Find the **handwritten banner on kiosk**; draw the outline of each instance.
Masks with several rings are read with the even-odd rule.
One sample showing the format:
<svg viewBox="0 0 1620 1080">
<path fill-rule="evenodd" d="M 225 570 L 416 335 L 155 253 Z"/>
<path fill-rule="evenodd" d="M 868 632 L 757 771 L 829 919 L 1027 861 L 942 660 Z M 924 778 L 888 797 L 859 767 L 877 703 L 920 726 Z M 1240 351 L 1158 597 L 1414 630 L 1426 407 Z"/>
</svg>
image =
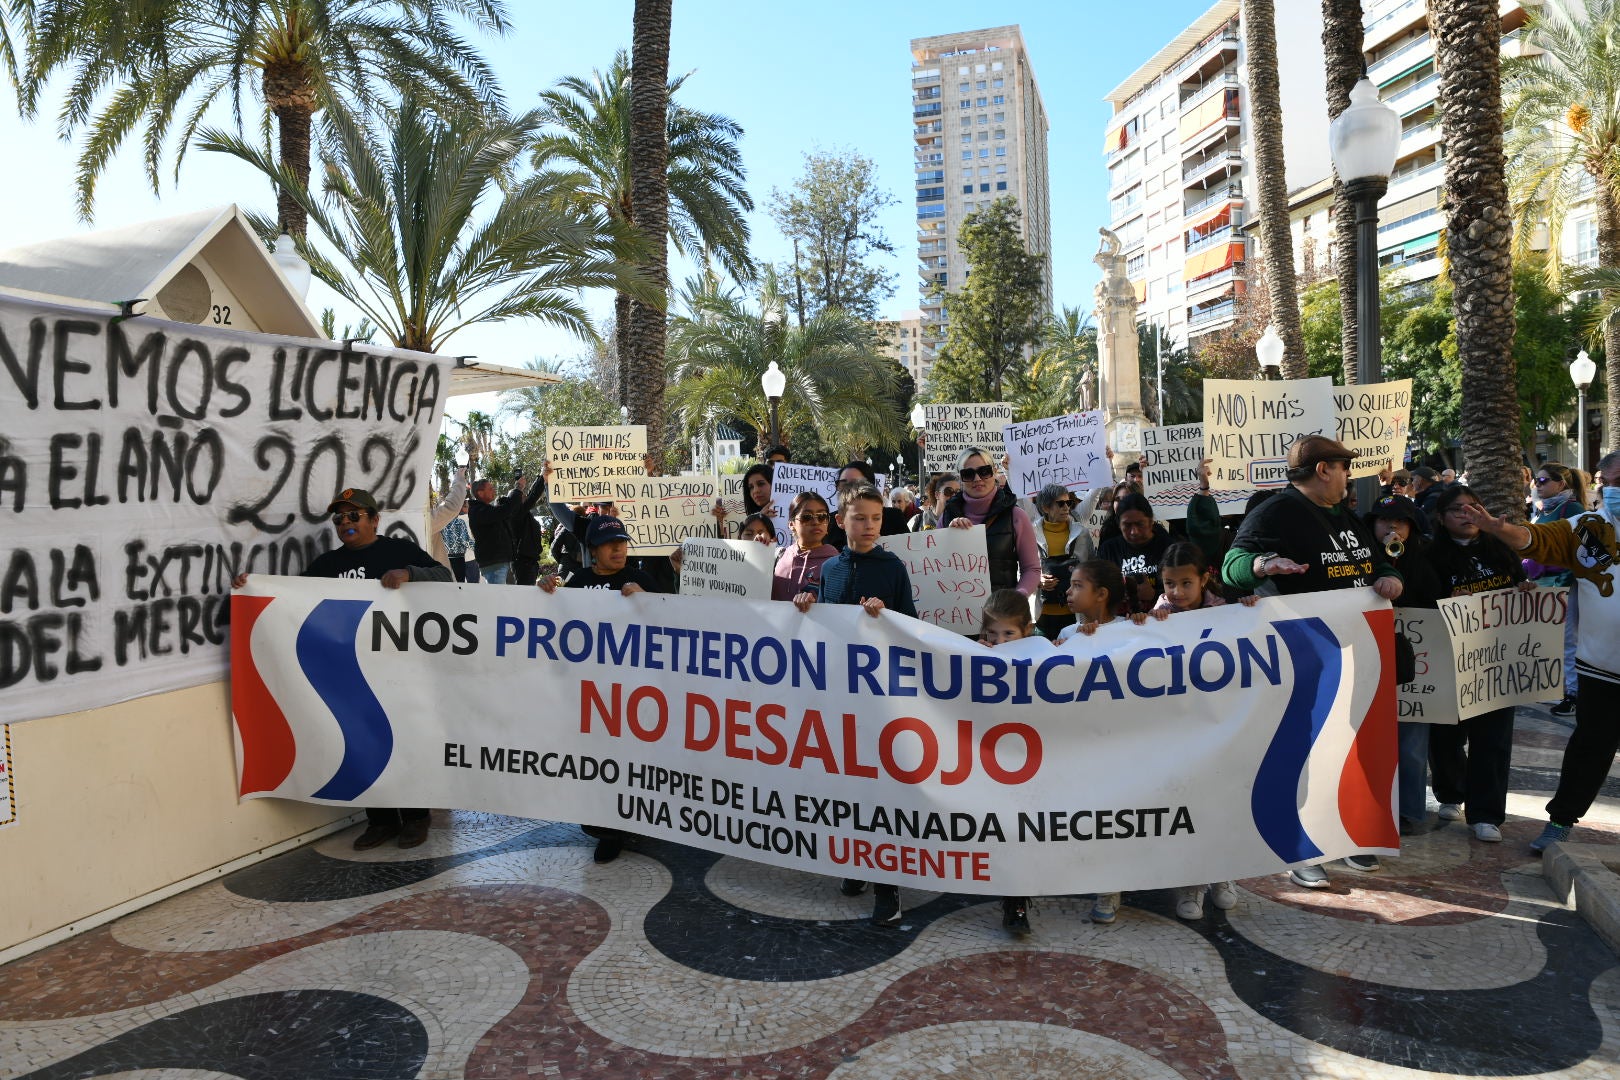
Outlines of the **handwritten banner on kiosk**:
<svg viewBox="0 0 1620 1080">
<path fill-rule="evenodd" d="M 1003 429 L 1006 451 L 1009 456 L 1008 477 L 1016 495 L 1032 497 L 1048 484 L 1057 484 L 1082 495 L 1112 483 L 1112 470 L 1105 453 L 1106 442 L 1102 411 L 1098 410 L 1071 414 L 1023 423 L 1007 424 Z"/>
<path fill-rule="evenodd" d="M 947 528 L 880 537 L 879 543 L 904 561 L 912 584 L 913 596 L 919 619 L 957 633 L 974 636 L 980 632 L 982 606 L 991 591 L 984 525 L 964 529 Z"/>
<path fill-rule="evenodd" d="M 1439 600 L 1439 608 L 1450 638 L 1456 682 L 1456 705 L 1460 720 L 1510 706 L 1560 700 L 1563 695 L 1563 627 L 1567 616 L 1568 590 L 1563 588 L 1522 591 L 1513 588 Z"/>
<path fill-rule="evenodd" d="M 546 430 L 547 455 L 553 467 L 550 496 L 552 501 L 564 503 L 614 501 L 614 481 L 645 476 L 646 430 L 642 425 L 605 427 L 553 427 Z"/>
<path fill-rule="evenodd" d="M 449 362 L 435 356 L 219 329 L 142 317 L 113 321 L 106 313 L 0 295 L 0 645 L 0 723 L 57 715 L 223 679 L 226 673 L 226 604 L 236 571 L 295 574 L 337 542 L 325 508 L 338 492 L 351 487 L 370 490 L 382 507 L 381 530 L 420 542 L 421 512 L 449 376 Z"/>
<path fill-rule="evenodd" d="M 1260 875 L 1361 851 L 1395 854 L 1399 841 L 1391 798 L 1395 740 L 1395 707 L 1382 685 L 1380 636 L 1390 633 L 1391 613 L 1369 590 L 1332 591 L 1193 612 L 1064 643 L 1032 638 L 992 648 L 888 611 L 873 619 L 856 606 L 820 605 L 801 615 L 791 604 L 658 595 L 412 584 L 390 591 L 373 582 L 255 578 L 234 600 L 232 631 L 245 639 L 233 672 L 240 794 L 351 806 L 430 805 L 601 825 L 806 872 L 993 896 L 1145 889 Z M 378 755 L 338 738 L 318 687 L 325 674 L 299 663 L 310 648 L 343 662 L 375 707 L 346 717 Z M 335 598 L 365 609 L 357 620 L 310 618 Z M 1308 680 L 1309 716 L 1299 710 L 1295 678 Z"/>
<path fill-rule="evenodd" d="M 1377 476 L 1384 467 L 1398 468 L 1404 460 L 1410 425 L 1412 380 L 1407 379 L 1376 384 L 1335 387 L 1334 396 L 1338 422 L 1337 439 L 1361 455 L 1352 464 L 1352 478 Z"/>
<path fill-rule="evenodd" d="M 775 548 L 757 542 L 688 537 L 682 543 L 682 565 L 680 579 L 680 594 L 691 596 L 722 596 L 740 599 L 771 600 L 773 565 L 778 553 Z"/>
<path fill-rule="evenodd" d="M 1144 493 L 1154 508 L 1155 519 L 1177 520 L 1186 518 L 1188 503 L 1193 496 L 1200 493 L 1200 463 L 1206 457 L 1202 422 L 1188 424 L 1143 428 L 1141 435 L 1143 462 L 1142 474 Z M 1210 495 L 1216 500 L 1222 515 L 1241 513 L 1254 490 L 1248 486 L 1216 485 L 1212 481 Z"/>
<path fill-rule="evenodd" d="M 960 454 L 970 447 L 977 446 L 990 455 L 992 464 L 998 464 L 1004 452 L 1004 427 L 1012 421 L 1012 406 L 1007 403 L 972 403 L 968 404 L 925 404 L 925 471 L 929 473 L 957 471 Z"/>
<path fill-rule="evenodd" d="M 716 528 L 712 511 L 715 495 L 715 483 L 712 477 L 671 476 L 653 477 L 643 476 L 613 480 L 611 496 L 619 515 L 634 543 L 634 555 L 668 554 L 690 536 L 712 537 Z"/>
<path fill-rule="evenodd" d="M 1291 444 L 1308 434 L 1333 434 L 1338 430 L 1331 378 L 1273 381 L 1251 380 L 1204 380 L 1204 417 L 1206 456 L 1212 458 L 1212 486 L 1227 487 L 1275 488 L 1287 485 L 1286 461 Z"/>
<path fill-rule="evenodd" d="M 1415 675 L 1413 681 L 1398 686 L 1398 716 L 1401 721 L 1449 725 L 1458 723 L 1456 676 L 1452 652 L 1445 618 L 1435 609 L 1395 608 L 1396 632 L 1406 634 L 1415 652 Z"/>
</svg>

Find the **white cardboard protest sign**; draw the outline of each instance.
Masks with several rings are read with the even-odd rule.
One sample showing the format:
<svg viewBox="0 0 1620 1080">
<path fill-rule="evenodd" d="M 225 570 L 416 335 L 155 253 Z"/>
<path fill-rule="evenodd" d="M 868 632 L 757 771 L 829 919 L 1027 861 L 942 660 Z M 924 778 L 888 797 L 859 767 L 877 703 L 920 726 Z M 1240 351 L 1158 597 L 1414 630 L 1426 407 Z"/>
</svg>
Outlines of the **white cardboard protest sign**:
<svg viewBox="0 0 1620 1080">
<path fill-rule="evenodd" d="M 612 483 L 611 497 L 620 518 L 634 541 L 634 553 L 645 555 L 668 554 L 689 536 L 713 537 L 715 522 L 712 512 L 715 495 L 714 478 L 685 476 L 651 477 L 642 475 L 615 479 Z"/>
<path fill-rule="evenodd" d="M 345 489 L 367 489 L 381 506 L 380 531 L 426 546 L 422 511 L 450 373 L 450 360 L 425 354 L 261 334 L 143 317 L 119 320 L 108 313 L 0 295 L 0 581 L 0 722 L 32 720 L 220 680 L 227 674 L 227 602 L 236 572 L 296 574 L 338 542 L 326 508 Z"/>
<path fill-rule="evenodd" d="M 772 498 L 780 518 L 785 519 L 794 498 L 802 492 L 809 491 L 820 495 L 826 500 L 833 511 L 837 510 L 837 488 L 840 469 L 782 462 L 773 465 Z"/>
<path fill-rule="evenodd" d="M 943 629 L 975 637 L 980 632 L 982 607 L 991 590 L 984 525 L 977 525 L 967 529 L 945 528 L 883 536 L 878 543 L 905 561 L 910 580 L 918 618 Z"/>
<path fill-rule="evenodd" d="M 692 596 L 722 596 L 738 599 L 771 600 L 773 570 L 777 550 L 756 541 L 742 541 L 695 537 L 687 537 L 682 543 L 681 594 Z"/>
<path fill-rule="evenodd" d="M 552 427 L 546 430 L 546 452 L 553 469 L 550 481 L 550 499 L 562 503 L 610 501 L 614 499 L 614 481 L 645 476 L 646 428 L 641 425 L 592 427 Z"/>
<path fill-rule="evenodd" d="M 1338 426 L 1331 378 L 1296 380 L 1204 380 L 1205 456 L 1212 458 L 1212 486 L 1225 487 L 1279 488 L 1288 484 L 1286 460 L 1292 443 L 1309 434 L 1336 435 Z"/>
<path fill-rule="evenodd" d="M 1414 680 L 1398 686 L 1398 717 L 1400 721 L 1452 725 L 1458 723 L 1456 678 L 1450 641 L 1445 620 L 1436 609 L 1395 608 L 1396 633 L 1404 633 L 1412 645 L 1415 655 Z"/>
<path fill-rule="evenodd" d="M 1112 470 L 1106 455 L 1106 437 L 1101 410 L 1094 410 L 1021 423 L 1011 423 L 1003 427 L 1006 450 L 1009 457 L 1008 480 L 1016 495 L 1032 497 L 1048 484 L 1057 484 L 1081 495 L 1112 484 Z"/>
<path fill-rule="evenodd" d="M 1406 379 L 1376 384 L 1335 387 L 1334 394 L 1337 422 L 1337 439 L 1360 455 L 1352 464 L 1352 478 L 1377 476 L 1385 467 L 1399 468 L 1403 462 L 1410 428 L 1412 380 Z"/>
<path fill-rule="evenodd" d="M 1339 590 L 1223 607 L 1055 643 L 1036 637 L 991 648 L 910 618 L 821 603 L 803 615 L 790 604 L 659 595 L 414 584 L 393 591 L 365 581 L 258 577 L 233 598 L 233 629 L 244 645 L 232 667 L 240 794 L 351 807 L 429 805 L 607 826 L 801 871 L 988 896 L 1147 889 L 1261 875 L 1359 852 L 1394 854 L 1400 846 L 1394 811 L 1394 696 L 1379 692 L 1390 612 L 1369 590 Z M 367 703 L 333 715 L 332 695 Z"/>
<path fill-rule="evenodd" d="M 924 452 L 926 473 L 957 471 L 960 453 L 975 445 L 990 455 L 990 463 L 999 465 L 1004 449 L 1003 427 L 1012 420 L 1012 406 L 1008 403 L 969 403 L 965 404 L 925 404 Z"/>
<path fill-rule="evenodd" d="M 1188 501 L 1200 491 L 1200 465 L 1205 453 L 1202 422 L 1179 425 L 1146 427 L 1142 432 L 1143 478 L 1144 494 L 1153 506 L 1155 519 L 1177 520 L 1186 518 Z M 1243 485 L 1224 484 L 1217 487 L 1212 480 L 1210 494 L 1215 499 L 1223 515 L 1242 513 L 1253 488 Z"/>
<path fill-rule="evenodd" d="M 1563 695 L 1563 629 L 1568 607 L 1568 588 L 1541 588 L 1525 591 L 1509 588 L 1440 600 L 1438 605 L 1449 635 L 1456 685 L 1456 708 L 1460 720 L 1505 707 L 1560 700 Z"/>
</svg>

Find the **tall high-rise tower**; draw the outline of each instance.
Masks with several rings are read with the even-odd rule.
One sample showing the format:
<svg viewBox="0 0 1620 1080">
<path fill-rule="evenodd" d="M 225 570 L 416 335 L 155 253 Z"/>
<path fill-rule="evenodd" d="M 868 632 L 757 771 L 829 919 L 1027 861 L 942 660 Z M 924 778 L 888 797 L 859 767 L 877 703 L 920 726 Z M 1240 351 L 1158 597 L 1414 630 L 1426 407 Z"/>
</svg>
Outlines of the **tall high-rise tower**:
<svg viewBox="0 0 1620 1080">
<path fill-rule="evenodd" d="M 955 241 L 963 218 L 1000 198 L 1014 196 L 1022 213 L 1026 249 L 1049 256 L 1051 236 L 1046 111 L 1018 25 L 914 39 L 911 43 L 917 228 L 923 338 L 922 379 L 943 336 L 945 316 L 939 291 L 959 288 L 969 269 Z M 1043 309 L 1052 308 L 1050 274 L 1043 286 Z"/>
</svg>

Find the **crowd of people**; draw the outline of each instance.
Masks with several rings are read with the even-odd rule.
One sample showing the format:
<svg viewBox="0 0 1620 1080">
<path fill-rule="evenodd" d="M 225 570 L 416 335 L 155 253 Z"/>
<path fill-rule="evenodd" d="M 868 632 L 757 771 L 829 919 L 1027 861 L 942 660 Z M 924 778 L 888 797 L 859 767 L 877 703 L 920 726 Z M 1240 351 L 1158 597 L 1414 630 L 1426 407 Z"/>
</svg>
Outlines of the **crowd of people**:
<svg viewBox="0 0 1620 1080">
<path fill-rule="evenodd" d="M 1223 518 L 1207 478 L 1175 522 L 1158 521 L 1134 462 L 1119 485 L 1083 500 L 1058 484 L 1018 499 L 990 452 L 969 447 L 952 471 L 931 476 L 916 495 L 884 497 L 868 464 L 854 461 L 840 471 L 836 511 L 822 495 L 804 491 L 785 509 L 790 535 L 774 562 L 772 597 L 808 612 L 817 603 L 859 605 L 874 618 L 886 611 L 916 615 L 905 563 L 878 543 L 880 537 L 910 530 L 985 527 L 989 588 L 979 640 L 986 648 L 1038 634 L 1060 642 L 1182 612 L 1271 596 L 1364 587 L 1399 606 L 1433 608 L 1440 599 L 1494 589 L 1572 586 L 1569 692 L 1553 713 L 1575 717 L 1558 788 L 1533 852 L 1566 838 L 1593 802 L 1620 746 L 1620 596 L 1613 587 L 1620 502 L 1620 451 L 1599 461 L 1595 500 L 1581 474 L 1553 462 L 1526 473 L 1528 526 L 1493 516 L 1463 481 L 1422 467 L 1385 474 L 1381 495 L 1371 508 L 1355 508 L 1350 478 L 1354 452 L 1324 435 L 1295 441 L 1287 461 L 1287 486 L 1253 495 L 1242 515 Z M 677 592 L 679 556 L 632 556 L 631 537 L 610 503 L 549 507 L 558 522 L 550 547 L 557 569 L 539 577 L 539 539 L 528 530 L 550 475 L 550 466 L 531 492 L 521 479 L 502 497 L 487 478 L 471 485 L 470 512 L 455 513 L 464 471 L 434 509 L 433 553 L 377 533 L 378 506 L 366 491 L 344 490 L 329 507 L 341 547 L 310 564 L 306 576 L 373 578 L 387 588 L 418 580 L 461 580 L 636 592 Z M 1410 836 L 1462 819 L 1478 842 L 1501 842 L 1506 812 L 1515 710 L 1506 707 L 1453 724 L 1400 722 L 1397 797 L 1401 833 Z M 744 473 L 744 516 L 734 522 L 717 503 L 715 529 L 721 536 L 778 546 L 769 459 Z M 425 809 L 371 809 L 357 850 L 398 838 L 401 847 L 416 846 L 428 835 Z M 1201 918 L 1206 898 L 1223 910 L 1237 902 L 1232 881 L 1178 888 L 1175 909 L 1185 919 Z M 895 926 L 902 916 L 897 887 L 874 887 L 873 923 Z M 1029 933 L 1029 897 L 1005 897 L 1002 922 L 1013 934 Z M 598 862 L 617 858 L 628 836 L 617 830 L 593 827 Z M 1296 867 L 1287 873 L 1302 888 L 1330 885 L 1321 864 Z M 1114 921 L 1120 894 L 1097 895 L 1090 918 L 1104 924 Z M 1381 861 L 1369 853 L 1342 860 L 1349 870 L 1376 872 Z M 470 548 L 478 554 L 477 578 L 460 574 Z M 861 895 L 868 882 L 844 880 L 845 895 Z M 1427 812 L 1430 788 L 1439 806 L 1434 819 Z"/>
</svg>

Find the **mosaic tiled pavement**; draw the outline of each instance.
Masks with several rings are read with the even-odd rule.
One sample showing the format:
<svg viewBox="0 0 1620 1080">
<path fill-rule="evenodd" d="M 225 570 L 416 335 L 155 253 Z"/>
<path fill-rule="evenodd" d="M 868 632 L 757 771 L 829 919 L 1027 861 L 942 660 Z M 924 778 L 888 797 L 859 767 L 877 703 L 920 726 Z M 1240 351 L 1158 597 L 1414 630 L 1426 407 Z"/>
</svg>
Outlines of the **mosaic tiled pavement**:
<svg viewBox="0 0 1620 1080">
<path fill-rule="evenodd" d="M 1576 914 L 1557 904 L 1527 848 L 1554 780 L 1567 724 L 1529 708 L 1520 714 L 1506 843 L 1479 844 L 1457 823 L 1414 839 L 1376 875 L 1334 868 L 1332 890 L 1301 890 L 1279 876 L 1241 882 L 1239 906 L 1190 923 L 1176 919 L 1166 892 L 1128 894 L 1115 925 L 1089 923 L 1090 897 L 1040 898 L 1032 937 L 1016 941 L 1000 930 L 998 905 L 981 898 L 904 891 L 906 918 L 898 931 L 867 926 L 868 898 L 842 898 L 831 881 L 658 842 L 636 841 L 615 864 L 594 865 L 589 841 L 573 826 L 467 813 L 436 813 L 429 843 L 414 850 L 351 851 L 352 830 L 245 870 L 0 968 L 0 1078 L 302 1078 L 715 1077 L 907 1080 L 926 1078 L 1224 1078 L 1482 1076 L 1620 1078 L 1620 962 Z M 1620 845 L 1620 774 L 1575 838 Z"/>
</svg>

